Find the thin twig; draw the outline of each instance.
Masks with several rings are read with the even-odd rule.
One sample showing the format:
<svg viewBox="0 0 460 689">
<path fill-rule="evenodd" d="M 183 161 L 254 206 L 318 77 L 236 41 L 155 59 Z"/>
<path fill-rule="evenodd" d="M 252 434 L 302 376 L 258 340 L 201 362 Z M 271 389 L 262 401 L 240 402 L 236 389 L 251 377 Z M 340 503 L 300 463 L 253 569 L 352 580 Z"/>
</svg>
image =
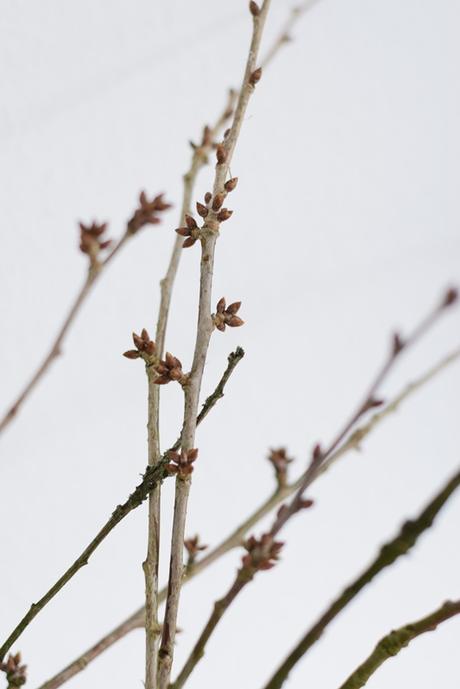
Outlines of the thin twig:
<svg viewBox="0 0 460 689">
<path fill-rule="evenodd" d="M 413 639 L 425 633 L 435 631 L 439 625 L 460 613 L 460 601 L 447 601 L 439 608 L 427 616 L 423 618 L 392 631 L 380 640 L 370 655 L 349 677 L 338 689 L 359 689 L 365 685 L 371 677 L 384 662 L 395 656 L 404 648 L 408 646 Z"/>
<path fill-rule="evenodd" d="M 212 284 L 215 248 L 220 226 L 220 214 L 211 210 L 201 230 L 200 290 L 197 328 L 194 355 L 189 380 L 185 388 L 184 422 L 181 437 L 181 444 L 183 451 L 187 452 L 193 449 L 195 440 L 196 419 L 203 373 L 209 344 L 213 328 L 211 313 Z M 178 474 L 176 481 L 176 489 L 172 533 L 170 562 L 165 617 L 159 655 L 159 689 L 166 689 L 169 683 L 173 658 L 179 600 L 183 576 L 183 549 L 187 504 L 191 481 L 190 476 L 184 477 Z M 256 63 L 265 21 L 270 5 L 270 0 L 265 0 L 259 13 L 253 16 L 253 33 L 241 89 L 230 129 L 222 144 L 218 148 L 218 157 L 212 195 L 214 200 L 218 194 L 225 198 L 226 194 L 225 184 L 250 97 L 254 90 L 253 74 L 257 67 Z"/>
<path fill-rule="evenodd" d="M 402 527 L 396 538 L 384 545 L 375 559 L 330 605 L 314 625 L 310 628 L 270 679 L 264 686 L 264 689 L 280 689 L 292 669 L 320 637 L 330 623 L 361 591 L 368 584 L 384 569 L 390 566 L 413 547 L 422 533 L 430 528 L 435 518 L 448 499 L 460 485 L 460 471 L 458 471 L 432 500 L 415 520 L 406 522 Z"/>
<path fill-rule="evenodd" d="M 381 410 L 373 414 L 366 424 L 357 429 L 341 447 L 321 468 L 320 476 L 336 461 L 352 450 L 359 450 L 363 441 L 379 424 L 392 414 L 397 412 L 401 404 L 460 358 L 460 347 L 452 352 L 416 380 L 409 384 L 391 401 Z M 274 492 L 231 533 L 225 539 L 206 555 L 195 562 L 192 568 L 187 569 L 184 579 L 185 584 L 230 551 L 242 545 L 245 537 L 252 528 L 284 500 L 295 492 L 300 486 L 305 476 L 306 472 L 294 482 Z M 144 605 L 74 661 L 66 668 L 38 689 L 56 689 L 87 666 L 89 662 L 106 650 L 126 633 L 144 625 L 145 610 Z M 166 589 L 162 589 L 159 593 L 158 603 L 164 602 L 166 598 Z M 176 450 L 180 443 L 180 438 L 175 446 Z"/>
<path fill-rule="evenodd" d="M 169 449 L 163 455 L 160 462 L 153 467 L 148 466 L 141 482 L 129 497 L 122 505 L 118 505 L 110 518 L 82 553 L 40 600 L 33 604 L 0 648 L 0 663 L 10 648 L 37 615 L 72 578 L 81 568 L 87 564 L 91 555 L 115 527 L 134 509 L 141 505 L 156 485 L 169 475 L 165 470 L 165 466 L 169 463 Z M 216 389 L 218 393 L 213 398 L 211 409 L 222 396 L 222 380 L 220 380 Z M 226 383 L 229 377 L 227 368 L 223 375 Z M 232 366 L 232 372 L 236 366 Z"/>
</svg>

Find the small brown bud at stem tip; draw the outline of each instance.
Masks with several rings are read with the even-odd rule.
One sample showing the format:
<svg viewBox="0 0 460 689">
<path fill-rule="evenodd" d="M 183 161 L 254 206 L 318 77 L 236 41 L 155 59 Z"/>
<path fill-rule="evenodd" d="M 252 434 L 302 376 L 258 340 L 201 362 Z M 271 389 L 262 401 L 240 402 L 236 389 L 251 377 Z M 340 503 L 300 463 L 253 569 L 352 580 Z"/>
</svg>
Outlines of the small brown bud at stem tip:
<svg viewBox="0 0 460 689">
<path fill-rule="evenodd" d="M 255 0 L 251 0 L 249 4 L 249 8 L 251 13 L 254 17 L 259 16 L 260 12 L 260 9 L 256 2 L 253 1 Z"/>
<path fill-rule="evenodd" d="M 211 201 L 212 197 L 212 193 L 210 192 L 206 192 L 204 198 L 206 204 L 207 204 Z"/>
<path fill-rule="evenodd" d="M 262 68 L 258 68 L 251 74 L 249 80 L 250 84 L 254 86 L 260 81 L 262 74 Z"/>
<path fill-rule="evenodd" d="M 238 182 L 238 177 L 235 177 L 230 179 L 226 182 L 224 186 L 226 191 L 229 192 L 233 191 L 236 187 Z"/>
</svg>

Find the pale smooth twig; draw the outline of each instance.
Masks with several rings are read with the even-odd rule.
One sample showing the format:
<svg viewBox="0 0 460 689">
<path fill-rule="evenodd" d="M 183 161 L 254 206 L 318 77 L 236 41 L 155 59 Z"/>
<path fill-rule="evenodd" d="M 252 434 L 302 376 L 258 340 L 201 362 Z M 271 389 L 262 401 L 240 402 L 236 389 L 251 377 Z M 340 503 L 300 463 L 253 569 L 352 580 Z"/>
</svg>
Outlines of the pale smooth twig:
<svg viewBox="0 0 460 689">
<path fill-rule="evenodd" d="M 209 344 L 213 328 L 211 313 L 212 284 L 215 248 L 220 226 L 219 213 L 211 210 L 201 230 L 200 286 L 197 331 L 193 361 L 188 383 L 185 388 L 184 422 L 181 437 L 181 448 L 186 452 L 193 450 L 195 439 L 196 419 L 203 373 Z M 167 689 L 172 667 L 180 592 L 183 576 L 183 550 L 187 505 L 190 488 L 190 475 L 183 477 L 178 473 L 176 484 L 169 573 L 165 617 L 159 655 L 158 689 Z M 253 33 L 241 89 L 230 129 L 222 144 L 218 148 L 218 157 L 212 195 L 214 199 L 218 195 L 226 196 L 225 184 L 234 152 L 250 97 L 254 90 L 253 75 L 257 66 L 257 59 L 264 25 L 270 4 L 270 0 L 265 0 L 257 16 L 253 16 Z"/>
<path fill-rule="evenodd" d="M 448 499 L 460 485 L 460 470 L 448 482 L 426 507 L 416 519 L 405 523 L 396 537 L 381 548 L 379 553 L 375 559 L 330 605 L 314 625 L 310 628 L 284 661 L 275 672 L 270 680 L 264 685 L 264 689 L 280 689 L 292 669 L 320 637 L 330 623 L 361 591 L 368 584 L 384 569 L 390 566 L 413 547 L 422 533 L 430 528 L 435 518 Z"/>
<path fill-rule="evenodd" d="M 460 601 L 447 601 L 439 608 L 427 616 L 423 618 L 392 631 L 380 640 L 370 655 L 349 677 L 338 689 L 361 689 L 384 662 L 397 655 L 401 650 L 409 645 L 413 639 L 425 633 L 435 631 L 439 625 L 460 613 Z"/>
<path fill-rule="evenodd" d="M 460 347 L 452 352 L 421 376 L 408 385 L 378 412 L 374 413 L 368 421 L 353 432 L 348 440 L 329 459 L 321 468 L 320 475 L 325 472 L 336 461 L 352 450 L 359 450 L 363 441 L 379 424 L 392 414 L 397 412 L 402 403 L 460 358 Z M 231 533 L 225 539 L 206 555 L 195 562 L 192 568 L 187 570 L 183 580 L 185 584 L 230 551 L 242 545 L 245 537 L 252 528 L 284 500 L 298 490 L 305 476 L 306 472 L 294 482 L 274 492 Z M 127 633 L 144 625 L 145 611 L 144 605 L 76 659 L 39 689 L 56 689 L 82 670 L 94 659 Z M 166 595 L 166 588 L 159 592 L 159 603 L 164 602 Z M 180 446 L 180 438 L 174 447 Z"/>
<path fill-rule="evenodd" d="M 122 505 L 118 505 L 110 518 L 90 543 L 75 561 L 47 592 L 40 600 L 33 604 L 0 648 L 0 661 L 2 661 L 9 649 L 38 614 L 73 577 L 81 568 L 87 564 L 90 557 L 108 535 L 131 511 L 139 506 L 147 497 L 157 483 L 169 475 L 164 469 L 169 461 L 168 455 L 170 450 L 167 450 L 157 465 L 153 467 L 147 467 L 143 479 L 126 501 Z M 218 392 L 212 400 L 211 409 L 222 396 L 222 385 L 220 380 L 217 387 Z M 228 381 L 228 366 L 224 374 L 225 381 Z M 242 359 L 240 355 L 237 362 Z M 235 368 L 232 364 L 231 371 Z"/>
</svg>

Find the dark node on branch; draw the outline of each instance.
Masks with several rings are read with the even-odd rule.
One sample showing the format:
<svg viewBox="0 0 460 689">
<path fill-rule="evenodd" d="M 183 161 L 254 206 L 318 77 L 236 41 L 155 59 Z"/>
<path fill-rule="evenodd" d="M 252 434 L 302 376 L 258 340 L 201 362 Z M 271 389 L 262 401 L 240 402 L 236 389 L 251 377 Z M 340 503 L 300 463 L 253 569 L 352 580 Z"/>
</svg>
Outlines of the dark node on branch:
<svg viewBox="0 0 460 689">
<path fill-rule="evenodd" d="M 392 341 L 392 351 L 393 357 L 394 357 L 398 356 L 400 352 L 404 349 L 406 343 L 405 342 L 402 338 L 399 333 L 394 333 Z"/>
<path fill-rule="evenodd" d="M 454 304 L 458 299 L 458 291 L 457 289 L 452 287 L 447 290 L 444 296 L 441 306 L 442 308 L 446 308 Z"/>
<path fill-rule="evenodd" d="M 127 233 L 130 235 L 137 233 L 141 228 L 148 224 L 158 224 L 160 221 L 159 213 L 163 212 L 172 207 L 171 205 L 163 200 L 164 194 L 160 194 L 154 197 L 152 201 L 149 201 L 144 190 L 139 194 L 139 205 L 128 222 L 127 229 Z"/>
<path fill-rule="evenodd" d="M 249 574 L 253 574 L 257 571 L 264 570 L 268 570 L 274 567 L 279 558 L 280 552 L 284 544 L 283 542 L 274 541 L 273 537 L 268 533 L 262 535 L 260 539 L 256 539 L 253 535 L 248 539 L 244 545 L 247 552 L 242 559 L 242 570 Z"/>
<path fill-rule="evenodd" d="M 15 655 L 9 654 L 6 662 L 0 662 L 0 670 L 6 674 L 6 678 L 8 685 L 8 689 L 11 689 L 23 686 L 26 682 L 26 673 L 27 665 L 21 665 L 21 655 L 19 652 Z"/>
<path fill-rule="evenodd" d="M 122 355 L 129 359 L 136 359 L 142 357 L 148 361 L 156 352 L 156 347 L 155 342 L 151 340 L 146 329 L 144 328 L 139 336 L 133 332 L 132 336 L 134 344 L 136 348 L 135 350 L 128 350 Z"/>
<path fill-rule="evenodd" d="M 274 468 L 277 482 L 280 488 L 287 486 L 288 465 L 294 461 L 292 458 L 288 457 L 286 448 L 282 447 L 277 449 L 271 449 L 267 458 Z"/>
<path fill-rule="evenodd" d="M 324 456 L 323 451 L 320 444 L 318 442 L 314 447 L 312 453 L 312 463 L 315 464 L 319 464 L 322 460 Z"/>
<path fill-rule="evenodd" d="M 221 331 L 225 331 L 226 326 L 233 327 L 238 327 L 243 325 L 244 321 L 236 315 L 241 306 L 241 302 L 234 302 L 227 307 L 225 298 L 223 296 L 216 305 L 216 313 L 212 315 L 213 322 L 216 328 Z"/>
<path fill-rule="evenodd" d="M 180 360 L 172 355 L 171 353 L 167 352 L 164 359 L 155 367 L 155 371 L 160 375 L 153 381 L 157 384 L 166 384 L 172 381 L 179 381 L 182 385 L 185 381 L 185 377 L 182 368 L 182 364 Z"/>
<path fill-rule="evenodd" d="M 384 400 L 382 399 L 375 398 L 371 398 L 367 400 L 366 401 L 362 408 L 362 414 L 363 414 L 372 409 L 380 407 L 384 404 Z"/>
<path fill-rule="evenodd" d="M 182 478 L 185 478 L 193 472 L 193 464 L 196 460 L 198 455 L 198 448 L 193 448 L 195 449 L 185 450 L 181 449 L 180 453 L 176 451 L 169 451 L 168 454 L 169 463 L 166 467 L 166 471 L 171 474 L 176 474 Z"/>
</svg>

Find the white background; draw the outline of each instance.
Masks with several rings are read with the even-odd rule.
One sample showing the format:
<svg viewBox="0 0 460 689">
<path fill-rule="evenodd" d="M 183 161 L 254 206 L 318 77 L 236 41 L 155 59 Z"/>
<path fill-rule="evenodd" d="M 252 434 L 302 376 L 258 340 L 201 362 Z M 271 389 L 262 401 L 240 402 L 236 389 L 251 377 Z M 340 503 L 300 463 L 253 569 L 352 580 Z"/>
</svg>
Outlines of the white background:
<svg viewBox="0 0 460 689">
<path fill-rule="evenodd" d="M 459 282 L 460 87 L 458 82 L 460 5 L 454 0 L 322 0 L 297 26 L 294 39 L 265 74 L 250 105 L 231 171 L 241 179 L 230 201 L 235 215 L 225 226 L 218 245 L 214 295 L 243 300 L 244 328 L 213 336 L 202 394 L 212 390 L 232 349 L 239 343 L 247 350 L 223 400 L 197 434 L 200 456 L 194 476 L 187 531 L 214 545 L 269 493 L 274 482 L 265 456 L 270 446 L 286 445 L 297 460 L 292 472 L 301 472 L 313 443 L 330 439 L 360 397 L 387 350 L 388 336 L 395 327 L 408 331 L 435 302 L 447 284 Z M 147 229 L 126 247 L 97 285 L 66 343 L 64 353 L 1 440 L 1 639 L 87 544 L 114 508 L 134 487 L 146 462 L 146 385 L 141 363 L 124 360 L 132 329 L 154 329 L 160 280 L 168 261 L 181 195 L 181 177 L 191 156 L 187 141 L 220 112 L 227 87 L 239 84 L 251 30 L 246 2 L 117 0 L 3 1 L 1 50 L 1 399 L 5 409 L 38 364 L 84 276 L 85 258 L 77 251 L 77 220 L 109 220 L 111 236 L 119 236 L 141 190 L 165 191 L 176 207 L 160 226 Z M 286 548 L 279 567 L 256 577 L 224 619 L 188 686 L 259 689 L 277 664 L 331 598 L 364 567 L 405 518 L 414 515 L 459 464 L 458 365 L 449 369 L 376 431 L 361 453 L 349 456 L 310 490 L 317 507 L 294 520 L 285 531 Z M 431 611 L 447 598 L 459 598 L 459 501 L 456 497 L 410 556 L 382 575 L 336 621 L 290 677 L 288 688 L 335 689 L 385 632 Z M 128 517 L 100 548 L 92 560 L 34 622 L 17 644 L 30 668 L 30 689 L 47 679 L 142 603 L 147 511 L 144 506 Z M 458 688 L 458 619 L 416 642 L 375 674 L 368 687 Z M 229 587 L 241 555 L 235 551 L 184 589 L 176 658 L 180 667 L 216 599 Z M 142 687 L 144 634 L 138 629 L 78 676 L 68 687 Z M 174 299 L 167 347 L 190 365 L 196 315 L 198 247 L 184 253 Z M 458 344 L 459 314 L 456 310 L 401 362 L 383 392 L 389 397 Z M 182 401 L 179 387 L 163 390 L 163 446 L 168 446 L 179 430 Z M 274 0 L 266 32 L 266 46 L 292 6 L 286 0 Z M 165 577 L 173 482 L 164 486 L 163 582 Z M 198 184 L 199 197 L 211 186 L 212 168 L 205 169 Z"/>
</svg>

